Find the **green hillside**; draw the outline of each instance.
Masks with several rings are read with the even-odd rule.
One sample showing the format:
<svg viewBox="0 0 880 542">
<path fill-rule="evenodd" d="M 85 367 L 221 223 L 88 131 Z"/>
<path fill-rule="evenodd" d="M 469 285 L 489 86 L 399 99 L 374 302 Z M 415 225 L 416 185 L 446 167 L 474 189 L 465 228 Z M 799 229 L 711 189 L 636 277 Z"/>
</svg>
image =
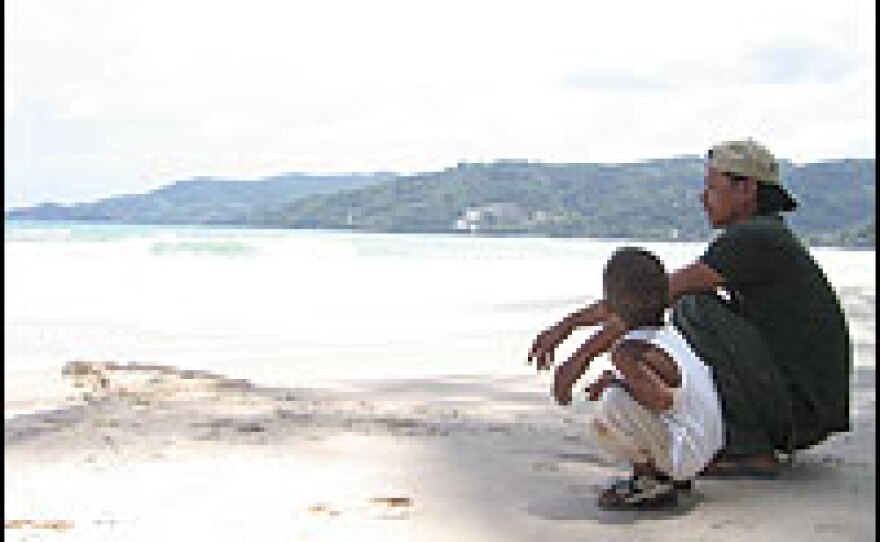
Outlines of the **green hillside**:
<svg viewBox="0 0 880 542">
<path fill-rule="evenodd" d="M 179 182 L 145 194 L 121 196 L 90 203 L 61 206 L 49 204 L 7 212 L 7 218 L 105 221 L 152 224 L 218 224 L 288 228 L 331 229 L 377 232 L 437 233 L 468 233 L 482 235 L 568 236 L 654 240 L 707 240 L 711 234 L 700 201 L 705 166 L 701 157 L 687 156 L 625 164 L 555 164 L 508 160 L 486 163 L 463 163 L 441 171 L 405 176 L 387 173 L 340 176 L 314 176 L 293 174 L 255 181 L 238 181 L 203 179 Z M 782 162 L 783 180 L 801 205 L 790 217 L 791 226 L 813 245 L 874 247 L 875 241 L 875 161 L 871 159 L 848 159 L 798 165 Z"/>
<path fill-rule="evenodd" d="M 296 228 L 337 228 L 383 232 L 470 232 L 486 234 L 631 238 L 651 240 L 706 240 L 710 235 L 699 197 L 702 189 L 704 164 L 697 156 L 619 165 L 576 164 L 550 164 L 504 161 L 487 164 L 464 164 L 439 172 L 406 177 L 354 191 L 308 197 L 263 215 L 260 225 Z M 875 199 L 875 160 L 843 160 L 803 165 L 782 164 L 785 181 L 800 202 L 800 208 L 790 216 L 793 225 L 810 243 L 855 246 L 873 246 Z"/>
<path fill-rule="evenodd" d="M 13 219 L 48 220 L 65 220 L 151 224 L 184 224 L 245 225 L 258 221 L 268 210 L 307 196 L 361 188 L 393 178 L 392 174 L 381 173 L 377 174 L 323 175 L 287 174 L 254 181 L 200 178 L 176 182 L 144 194 L 123 195 L 100 199 L 94 202 L 65 205 L 46 203 L 35 207 L 16 209 L 7 212 L 6 217 Z"/>
</svg>

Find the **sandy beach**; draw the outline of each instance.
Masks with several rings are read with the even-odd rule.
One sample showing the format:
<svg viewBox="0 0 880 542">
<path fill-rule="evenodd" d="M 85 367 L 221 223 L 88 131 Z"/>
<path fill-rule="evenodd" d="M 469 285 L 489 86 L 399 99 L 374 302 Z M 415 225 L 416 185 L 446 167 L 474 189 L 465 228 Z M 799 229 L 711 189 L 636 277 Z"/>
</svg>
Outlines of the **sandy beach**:
<svg viewBox="0 0 880 542">
<path fill-rule="evenodd" d="M 876 540 L 876 2 L 699 2 L 283 1 L 7 0 L 4 81 L 4 541 L 19 542 L 865 542 Z M 815 442 L 826 427 L 847 428 L 806 450 L 779 454 L 779 473 L 767 467 L 773 455 L 746 458 L 744 468 L 702 465 L 738 453 Z M 633 466 L 604 455 L 611 449 L 635 461 L 647 441 L 654 468 L 694 480 L 634 479 Z M 708 298 L 684 299 L 685 314 L 661 313 L 665 299 L 714 293 L 757 328 L 736 321 Z M 839 312 L 824 287 L 834 290 L 846 316 L 853 351 L 848 400 Z M 582 372 L 565 407 L 553 397 L 555 370 L 568 361 L 556 387 L 563 401 L 570 368 Z M 590 401 L 609 387 L 662 414 L 662 427 L 623 397 Z M 618 318 L 637 331 L 610 342 Z M 568 331 L 552 353 L 543 347 Z M 643 510 L 608 510 L 641 503 Z"/>
<path fill-rule="evenodd" d="M 591 404 L 582 400 L 566 410 L 550 401 L 545 381 L 537 377 L 470 375 L 340 381 L 328 386 L 268 387 L 226 375 L 162 365 L 115 363 L 111 360 L 69 360 L 62 370 L 13 374 L 14 385 L 7 383 L 5 437 L 5 534 L 8 540 L 273 540 L 418 540 L 422 541 L 569 540 L 873 540 L 875 536 L 875 302 L 873 289 L 850 288 L 841 292 L 856 340 L 856 366 L 852 380 L 853 429 L 797 456 L 794 464 L 777 480 L 699 480 L 695 493 L 673 510 L 642 513 L 600 511 L 595 504 L 597 487 L 624 470 L 601 457 L 584 435 L 582 421 Z"/>
</svg>

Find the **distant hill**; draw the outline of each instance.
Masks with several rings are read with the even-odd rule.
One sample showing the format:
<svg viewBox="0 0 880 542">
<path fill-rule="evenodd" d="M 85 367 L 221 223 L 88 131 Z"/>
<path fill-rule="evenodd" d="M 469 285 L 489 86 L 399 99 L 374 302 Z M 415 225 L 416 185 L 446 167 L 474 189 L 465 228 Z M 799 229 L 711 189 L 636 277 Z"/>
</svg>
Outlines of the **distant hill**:
<svg viewBox="0 0 880 542">
<path fill-rule="evenodd" d="M 245 225 L 256 221 L 270 209 L 287 204 L 310 195 L 331 193 L 362 188 L 394 178 L 394 174 L 388 173 L 341 175 L 311 175 L 294 173 L 252 181 L 199 178 L 176 182 L 144 194 L 124 195 L 101 199 L 95 202 L 64 205 L 51 203 L 45 203 L 34 207 L 13 209 L 5 214 L 7 219 L 54 220 L 68 220 L 151 224 L 184 224 Z"/>
<path fill-rule="evenodd" d="M 403 178 L 350 192 L 311 196 L 263 215 L 260 224 L 276 227 L 309 228 L 336 228 L 390 232 L 441 232 L 470 231 L 486 234 L 515 234 L 658 240 L 707 240 L 711 235 L 700 201 L 704 172 L 703 158 L 693 156 L 625 164 L 548 164 L 519 161 L 501 161 L 488 164 L 462 164 L 442 171 Z M 799 209 L 789 217 L 792 225 L 812 245 L 874 246 L 875 182 L 875 160 L 841 160 L 801 165 L 783 162 L 781 168 L 785 184 L 801 203 Z"/>
<path fill-rule="evenodd" d="M 46 205 L 9 212 L 6 218 L 98 220 L 144 223 L 225 224 L 288 228 L 337 229 L 378 232 L 468 232 L 487 235 L 569 236 L 655 240 L 707 240 L 711 235 L 699 198 L 703 185 L 704 163 L 700 156 L 688 156 L 626 164 L 551 164 L 506 159 L 490 163 L 463 163 L 441 171 L 405 176 L 390 174 L 330 177 L 292 175 L 256 181 L 192 180 L 178 183 L 146 194 L 105 199 L 94 203 L 65 206 Z M 783 180 L 801 205 L 790 217 L 790 224 L 812 245 L 875 246 L 875 161 L 871 159 L 846 159 L 799 165 L 781 162 Z"/>
</svg>

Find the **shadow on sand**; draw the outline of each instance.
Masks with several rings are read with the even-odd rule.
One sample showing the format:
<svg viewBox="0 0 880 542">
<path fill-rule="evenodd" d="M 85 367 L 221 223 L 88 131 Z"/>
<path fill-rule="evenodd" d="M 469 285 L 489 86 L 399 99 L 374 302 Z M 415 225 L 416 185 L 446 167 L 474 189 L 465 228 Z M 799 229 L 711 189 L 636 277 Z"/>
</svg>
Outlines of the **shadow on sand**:
<svg viewBox="0 0 880 542">
<path fill-rule="evenodd" d="M 524 391 L 517 378 L 453 377 L 436 380 L 388 381 L 364 384 L 346 391 L 263 387 L 218 375 L 158 366 L 109 366 L 95 363 L 66 373 L 79 397 L 63 408 L 17 415 L 5 421 L 5 451 L 14 453 L 17 449 L 54 448 L 69 453 L 103 451 L 114 453 L 148 442 L 170 447 L 185 441 L 225 444 L 292 445 L 300 439 L 314 440 L 342 433 L 403 437 L 431 437 L 425 445 L 457 471 L 449 475 L 474 487 L 474 494 L 495 495 L 506 480 L 488 480 L 479 469 L 500 450 L 525 454 L 525 467 L 510 463 L 523 475 L 508 479 L 535 485 L 525 502 L 510 504 L 534 518 L 618 525 L 667 520 L 688 514 L 703 503 L 739 499 L 773 500 L 774 495 L 819 491 L 830 485 L 841 484 L 841 473 L 848 468 L 861 468 L 867 483 L 873 483 L 875 460 L 872 455 L 862 458 L 844 457 L 847 435 L 842 436 L 843 444 L 821 445 L 798 455 L 794 464 L 773 481 L 698 481 L 694 493 L 683 497 L 677 506 L 666 510 L 611 512 L 598 509 L 596 499 L 600 484 L 626 473 L 605 459 L 580 438 L 576 420 L 566 420 L 546 398 Z M 875 369 L 859 367 L 852 376 L 854 403 L 874 397 Z M 854 423 L 859 439 L 874 438 L 873 411 L 855 409 Z M 463 442 L 477 443 L 486 459 L 470 462 L 458 460 Z M 468 405 L 483 405 L 483 409 L 467 409 Z M 738 490 L 727 490 L 732 482 Z"/>
</svg>

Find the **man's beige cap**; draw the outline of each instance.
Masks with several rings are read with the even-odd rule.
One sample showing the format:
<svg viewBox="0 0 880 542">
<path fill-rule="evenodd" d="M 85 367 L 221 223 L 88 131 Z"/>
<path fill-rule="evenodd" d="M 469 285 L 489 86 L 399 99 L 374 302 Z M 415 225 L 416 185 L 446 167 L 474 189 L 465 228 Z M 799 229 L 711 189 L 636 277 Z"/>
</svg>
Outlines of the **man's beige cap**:
<svg viewBox="0 0 880 542">
<path fill-rule="evenodd" d="M 779 167 L 775 158 L 764 146 L 751 139 L 739 141 L 724 142 L 716 145 L 711 148 L 708 155 L 708 165 L 723 173 L 728 173 L 750 178 L 767 184 L 780 185 Z"/>
<path fill-rule="evenodd" d="M 793 196 L 783 186 L 781 182 L 778 161 L 764 146 L 750 138 L 745 140 L 725 142 L 713 146 L 709 151 L 707 157 L 707 165 L 725 174 L 732 174 L 752 179 L 773 189 L 766 191 L 766 198 L 782 211 L 792 211 L 797 207 L 797 203 Z"/>
</svg>

